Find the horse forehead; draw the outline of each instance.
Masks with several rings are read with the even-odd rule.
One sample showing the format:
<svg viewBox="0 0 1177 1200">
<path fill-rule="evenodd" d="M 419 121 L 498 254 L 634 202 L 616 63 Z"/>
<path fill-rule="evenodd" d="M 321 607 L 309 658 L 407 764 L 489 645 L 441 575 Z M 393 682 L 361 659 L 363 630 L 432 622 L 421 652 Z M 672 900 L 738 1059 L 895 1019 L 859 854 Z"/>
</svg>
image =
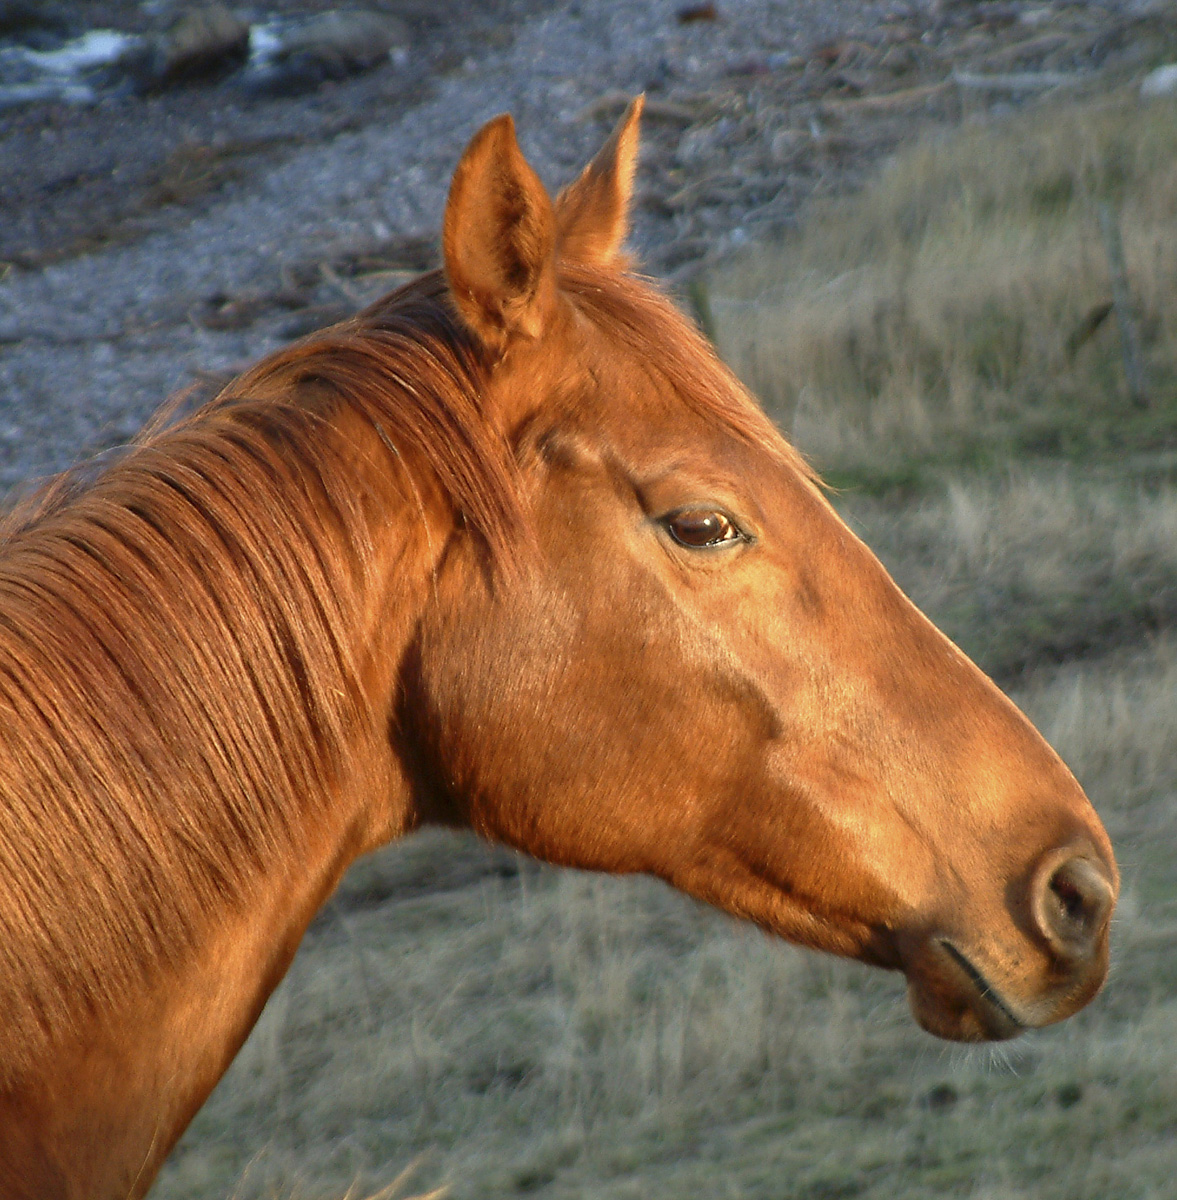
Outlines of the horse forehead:
<svg viewBox="0 0 1177 1200">
<path fill-rule="evenodd" d="M 637 481 L 675 473 L 704 483 L 753 488 L 764 482 L 789 490 L 798 485 L 808 487 L 808 474 L 781 434 L 773 428 L 750 396 L 716 364 L 701 360 L 697 372 L 666 370 L 658 353 L 643 358 L 628 347 L 608 346 L 601 331 L 591 331 L 602 344 L 580 345 L 580 354 L 572 354 L 566 370 L 527 421 L 517 444 L 535 451 L 547 464 L 601 463 Z"/>
<path fill-rule="evenodd" d="M 651 477 L 680 471 L 686 474 L 714 475 L 732 482 L 785 468 L 783 457 L 776 457 L 767 447 L 756 444 L 732 424 L 706 406 L 676 393 L 669 384 L 661 388 L 645 387 L 626 392 L 624 388 L 603 387 L 598 400 L 584 405 L 563 428 L 554 430 L 556 444 L 566 438 L 610 462 L 626 464 L 635 478 Z"/>
</svg>

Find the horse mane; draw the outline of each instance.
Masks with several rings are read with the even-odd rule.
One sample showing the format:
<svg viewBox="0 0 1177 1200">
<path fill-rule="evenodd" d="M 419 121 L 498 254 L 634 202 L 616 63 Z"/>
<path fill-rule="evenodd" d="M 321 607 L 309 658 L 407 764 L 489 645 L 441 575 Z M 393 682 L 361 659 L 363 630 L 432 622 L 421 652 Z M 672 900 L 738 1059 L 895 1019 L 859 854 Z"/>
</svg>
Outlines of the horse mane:
<svg viewBox="0 0 1177 1200">
<path fill-rule="evenodd" d="M 442 275 L 434 272 L 351 320 L 266 358 L 193 415 L 143 434 L 116 463 L 95 477 L 68 471 L 0 524 L 0 1007 L 0 1070 L 28 1070 L 51 1042 L 193 950 L 202 914 L 247 903 L 267 864 L 295 848 L 307 818 L 328 805 L 344 771 L 347 747 L 375 720 L 362 701 L 354 603 L 372 559 L 347 447 L 331 435 L 341 410 L 356 412 L 377 429 L 392 472 L 407 472 L 406 458 L 425 462 L 464 524 L 482 541 L 494 570 L 511 571 L 529 534 L 508 434 L 495 433 L 478 410 L 491 366 L 449 305 Z M 668 375 L 668 383 L 704 415 L 781 454 L 781 440 L 702 340 L 650 286 L 611 270 L 565 270 L 566 293 L 601 330 Z"/>
<path fill-rule="evenodd" d="M 31 1067 L 46 1043 L 190 952 L 203 913 L 245 903 L 266 865 L 294 846 L 308 816 L 328 804 L 344 770 L 345 749 L 373 718 L 361 702 L 353 601 L 371 557 L 349 447 L 330 435 L 340 410 L 355 410 L 377 426 L 392 475 L 423 459 L 494 557 L 507 558 L 524 522 L 507 446 L 477 414 L 485 364 L 442 301 L 438 279 L 425 279 L 356 320 L 290 347 L 256 366 L 192 416 L 146 434 L 103 474 L 68 472 L 9 515 L 0 532 L 0 1011 L 5 1014 L 0 1061 L 9 1072 Z"/>
</svg>

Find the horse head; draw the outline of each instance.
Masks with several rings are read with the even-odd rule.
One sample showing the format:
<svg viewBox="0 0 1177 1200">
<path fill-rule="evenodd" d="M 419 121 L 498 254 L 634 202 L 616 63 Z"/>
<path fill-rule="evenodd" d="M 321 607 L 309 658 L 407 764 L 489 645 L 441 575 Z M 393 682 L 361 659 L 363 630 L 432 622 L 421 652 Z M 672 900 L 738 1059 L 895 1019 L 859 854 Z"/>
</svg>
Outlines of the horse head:
<svg viewBox="0 0 1177 1200">
<path fill-rule="evenodd" d="M 554 202 L 520 152 L 509 116 L 493 120 L 474 138 L 455 174 L 443 225 L 447 298 L 487 364 L 478 404 L 507 442 L 523 499 L 519 541 L 529 544 L 516 575 L 494 575 L 477 535 L 456 515 L 400 693 L 397 736 L 412 747 L 419 818 L 463 824 L 550 861 L 612 872 L 647 872 L 794 942 L 905 972 L 914 1016 L 930 1032 L 959 1041 L 1007 1038 L 1072 1014 L 1097 992 L 1107 971 L 1108 927 L 1119 881 L 1107 835 L 1075 778 L 1012 702 L 912 604 L 830 505 L 819 482 L 694 329 L 624 258 L 638 141 L 639 99 L 593 162 Z"/>
</svg>

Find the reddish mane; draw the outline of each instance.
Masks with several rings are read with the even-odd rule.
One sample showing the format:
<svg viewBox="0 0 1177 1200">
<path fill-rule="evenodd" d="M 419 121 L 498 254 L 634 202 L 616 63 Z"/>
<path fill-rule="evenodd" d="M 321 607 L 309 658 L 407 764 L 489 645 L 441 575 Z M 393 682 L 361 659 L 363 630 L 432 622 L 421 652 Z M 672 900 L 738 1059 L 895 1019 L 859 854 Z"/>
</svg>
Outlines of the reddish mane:
<svg viewBox="0 0 1177 1200">
<path fill-rule="evenodd" d="M 0 554 L 0 699 L 7 731 L 0 774 L 0 889 L 0 1010 L 6 1013 L 0 1062 L 8 1072 L 36 1059 L 41 1044 L 187 951 L 196 919 L 217 896 L 247 904 L 253 879 L 329 794 L 349 727 L 372 718 L 360 705 L 349 637 L 351 581 L 367 561 L 353 480 L 330 426 L 340 407 L 352 406 L 385 429 L 388 441 L 422 452 L 448 486 L 451 499 L 498 549 L 516 542 L 522 519 L 504 448 L 476 420 L 477 364 L 472 349 L 437 298 L 437 280 L 407 290 L 381 316 L 294 347 L 255 369 L 195 415 L 133 447 L 122 462 L 83 489 L 53 488 L 39 510 L 16 513 Z M 80 878 L 63 888 L 60 872 L 81 845 L 96 847 L 100 863 L 78 862 Z"/>
</svg>

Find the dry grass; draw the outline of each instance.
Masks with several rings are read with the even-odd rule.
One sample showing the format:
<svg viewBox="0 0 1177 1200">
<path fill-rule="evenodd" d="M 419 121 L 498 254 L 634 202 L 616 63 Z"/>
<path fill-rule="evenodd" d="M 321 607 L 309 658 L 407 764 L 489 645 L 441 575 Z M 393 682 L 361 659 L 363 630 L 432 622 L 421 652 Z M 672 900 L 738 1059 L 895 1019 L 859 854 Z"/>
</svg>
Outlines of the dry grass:
<svg viewBox="0 0 1177 1200">
<path fill-rule="evenodd" d="M 909 480 L 925 463 L 967 463 L 997 452 L 1088 454 L 1144 447 L 1172 447 L 1177 404 L 1177 246 L 1177 104 L 1163 100 L 1142 110 L 1131 94 L 1069 108 L 1050 107 L 1015 124 L 977 125 L 950 140 L 930 138 L 899 155 L 865 194 L 825 210 L 774 252 L 759 251 L 715 277 L 709 298 L 718 343 L 726 356 L 834 481 L 876 485 Z M 1110 202 L 1119 215 L 1155 403 L 1152 412 L 1136 413 L 1127 403 L 1116 323 L 1108 318 L 1078 346 L 1089 318 L 1110 300 L 1109 267 L 1095 212 L 1099 202 Z"/>
<path fill-rule="evenodd" d="M 1038 465 L 1034 470 L 1012 465 L 988 475 L 963 474 L 916 498 L 879 498 L 855 492 L 837 498 L 839 506 L 889 567 L 904 590 L 989 672 L 1007 683 L 1034 666 L 1125 644 L 1177 622 L 1177 492 L 1166 479 L 1130 480 L 1092 476 L 1076 467 Z"/>
<path fill-rule="evenodd" d="M 1163 225 L 1177 206 L 1177 106 L 1133 110 L 1120 99 L 1080 112 L 1055 112 L 908 151 L 864 197 L 819 216 L 781 252 L 730 272 L 712 289 L 723 347 L 795 428 L 802 446 L 849 486 L 835 499 L 920 603 L 1007 683 L 1087 786 L 1117 842 L 1125 881 L 1109 987 L 1084 1014 L 998 1052 L 947 1048 L 918 1032 L 907 1015 L 901 979 L 779 945 L 650 881 L 555 872 L 455 835 L 423 835 L 359 865 L 321 919 L 244 1051 L 167 1166 L 157 1191 L 162 1198 L 316 1198 L 388 1184 L 407 1163 L 419 1163 L 403 1192 L 446 1186 L 454 1200 L 530 1194 L 548 1199 L 936 1200 L 1164 1200 L 1176 1179 L 1177 901 L 1172 865 L 1177 857 L 1177 641 L 1167 633 L 1177 609 L 1177 494 L 1165 450 L 1177 437 L 1174 237 Z M 1120 206 L 1159 404 L 1145 415 L 1126 409 L 1114 329 L 1104 327 L 1068 359 L 1067 330 L 1106 295 L 1106 266 L 1085 206 L 1090 195 L 1111 195 Z"/>
</svg>

